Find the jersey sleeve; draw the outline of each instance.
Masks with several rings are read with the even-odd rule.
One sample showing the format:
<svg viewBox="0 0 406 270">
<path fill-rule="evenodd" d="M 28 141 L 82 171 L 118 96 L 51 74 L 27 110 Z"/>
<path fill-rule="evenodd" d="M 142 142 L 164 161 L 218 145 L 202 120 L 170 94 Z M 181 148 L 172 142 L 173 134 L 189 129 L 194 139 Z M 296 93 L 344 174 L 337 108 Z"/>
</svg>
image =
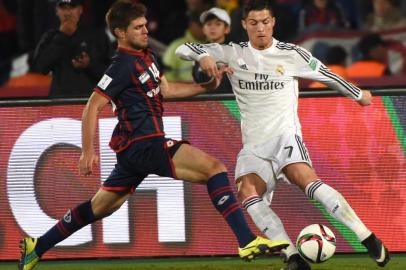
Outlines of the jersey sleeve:
<svg viewBox="0 0 406 270">
<path fill-rule="evenodd" d="M 350 97 L 355 100 L 360 100 L 362 96 L 361 89 L 346 80 L 340 76 L 330 71 L 321 61 L 314 57 L 313 57 L 311 53 L 305 49 L 297 45 L 295 49 L 296 54 L 295 65 L 295 76 L 307 79 L 318 81 L 326 85 L 330 88 L 334 90 L 338 91 L 344 95 Z"/>
<path fill-rule="evenodd" d="M 175 53 L 179 57 L 185 60 L 194 61 L 198 61 L 205 56 L 210 56 L 214 58 L 217 62 L 228 63 L 228 58 L 227 49 L 232 47 L 229 45 L 223 45 L 216 43 L 203 44 L 193 43 L 184 43 L 176 49 Z"/>
<path fill-rule="evenodd" d="M 100 80 L 95 88 L 95 91 L 104 96 L 110 100 L 118 96 L 123 90 L 128 88 L 128 86 L 131 82 L 130 71 L 127 65 L 117 62 L 113 62 L 106 71 Z"/>
</svg>

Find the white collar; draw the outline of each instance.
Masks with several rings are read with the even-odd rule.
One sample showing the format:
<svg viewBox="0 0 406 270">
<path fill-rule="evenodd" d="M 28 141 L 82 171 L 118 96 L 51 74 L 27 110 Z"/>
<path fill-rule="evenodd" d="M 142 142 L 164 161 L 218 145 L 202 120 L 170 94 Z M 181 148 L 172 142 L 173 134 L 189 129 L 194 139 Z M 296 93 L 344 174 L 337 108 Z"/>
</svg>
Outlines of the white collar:
<svg viewBox="0 0 406 270">
<path fill-rule="evenodd" d="M 252 47 L 251 43 L 249 40 L 248 45 L 249 49 L 255 54 L 264 55 L 268 54 L 272 54 L 275 50 L 276 45 L 278 41 L 274 38 L 273 37 L 272 44 L 270 47 L 263 50 L 259 50 Z"/>
</svg>

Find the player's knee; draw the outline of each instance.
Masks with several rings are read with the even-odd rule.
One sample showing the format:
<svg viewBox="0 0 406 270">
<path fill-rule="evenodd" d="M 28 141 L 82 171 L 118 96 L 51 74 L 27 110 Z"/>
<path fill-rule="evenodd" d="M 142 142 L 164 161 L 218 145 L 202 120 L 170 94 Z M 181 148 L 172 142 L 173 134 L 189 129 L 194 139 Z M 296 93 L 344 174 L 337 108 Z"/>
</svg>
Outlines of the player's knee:
<svg viewBox="0 0 406 270">
<path fill-rule="evenodd" d="M 257 195 L 256 193 L 255 186 L 250 183 L 250 181 L 243 177 L 241 177 L 237 179 L 237 194 L 240 201 L 242 201 L 251 196 Z"/>
<path fill-rule="evenodd" d="M 304 191 L 307 185 L 317 180 L 318 178 L 316 173 L 315 172 L 308 164 L 304 163 L 295 163 L 293 164 L 287 165 L 283 170 L 283 171 L 291 183 L 292 183 L 298 186 Z"/>
<path fill-rule="evenodd" d="M 266 188 L 266 183 L 262 180 L 255 174 L 247 174 L 249 175 L 242 176 L 237 179 L 237 192 L 239 200 L 244 201 L 246 198 L 254 196 L 261 196 L 266 192 L 267 186 Z"/>
</svg>

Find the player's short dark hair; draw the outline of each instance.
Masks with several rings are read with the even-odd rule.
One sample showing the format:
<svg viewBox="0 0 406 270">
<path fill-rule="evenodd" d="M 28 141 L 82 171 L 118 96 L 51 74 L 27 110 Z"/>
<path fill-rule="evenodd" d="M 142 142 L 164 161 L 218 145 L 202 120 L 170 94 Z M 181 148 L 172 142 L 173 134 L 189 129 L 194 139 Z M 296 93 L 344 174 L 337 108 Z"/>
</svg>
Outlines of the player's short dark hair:
<svg viewBox="0 0 406 270">
<path fill-rule="evenodd" d="M 260 11 L 265 9 L 269 10 L 269 11 L 272 16 L 274 15 L 273 13 L 274 9 L 272 1 L 268 0 L 248 0 L 245 4 L 243 8 L 243 12 L 242 17 L 244 19 L 246 19 L 250 11 Z"/>
<path fill-rule="evenodd" d="M 132 20 L 142 17 L 146 15 L 147 11 L 146 7 L 140 3 L 136 3 L 131 0 L 119 0 L 112 4 L 106 15 L 106 22 L 108 26 L 111 33 L 115 36 L 114 29 L 118 28 L 119 29 L 126 29 L 130 24 Z"/>
</svg>

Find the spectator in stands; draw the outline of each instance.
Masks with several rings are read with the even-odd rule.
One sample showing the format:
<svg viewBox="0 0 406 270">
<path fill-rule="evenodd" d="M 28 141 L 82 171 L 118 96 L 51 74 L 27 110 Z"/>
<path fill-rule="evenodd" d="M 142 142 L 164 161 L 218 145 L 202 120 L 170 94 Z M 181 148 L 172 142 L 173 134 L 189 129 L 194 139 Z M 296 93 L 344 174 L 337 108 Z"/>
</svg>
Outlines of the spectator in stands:
<svg viewBox="0 0 406 270">
<path fill-rule="evenodd" d="M 324 61 L 327 67 L 334 73 L 346 79 L 348 78 L 346 67 L 347 67 L 347 57 L 348 55 L 346 51 L 342 46 L 338 45 L 334 46 L 331 46 L 328 50 L 325 57 L 325 61 Z M 326 88 L 327 86 L 319 82 L 315 81 L 315 82 L 311 83 L 309 87 L 312 88 Z"/>
<path fill-rule="evenodd" d="M 372 0 L 373 8 L 373 12 L 367 16 L 364 26 L 364 28 L 370 31 L 378 31 L 394 29 L 399 28 L 406 27 L 406 19 L 402 13 L 400 7 L 398 0 Z"/>
<path fill-rule="evenodd" d="M 228 13 L 223 9 L 214 7 L 202 13 L 200 17 L 200 21 L 203 26 L 203 32 L 205 36 L 208 43 L 217 43 L 222 44 L 226 43 L 227 39 L 227 34 L 229 34 L 230 30 L 231 19 Z M 209 77 L 200 69 L 200 65 L 195 61 L 193 68 L 192 74 L 194 79 L 197 83 L 205 83 L 213 80 Z M 218 93 L 222 92 L 223 93 L 232 93 L 232 88 L 228 77 L 224 76 L 221 83 L 217 88 L 215 92 Z"/>
<path fill-rule="evenodd" d="M 148 10 L 147 18 L 148 20 L 148 29 L 150 37 L 157 39 L 163 43 L 168 44 L 175 39 L 183 36 L 188 24 L 188 21 L 186 13 L 187 7 L 185 0 L 175 1 L 149 0 L 143 0 L 143 4 L 147 6 Z M 98 2 L 101 0 L 93 0 Z"/>
<path fill-rule="evenodd" d="M 203 26 L 202 30 L 208 43 L 218 43 L 222 44 L 226 43 L 227 34 L 229 34 L 230 30 L 231 19 L 227 12 L 223 9 L 214 7 L 202 13 L 200 17 L 200 21 Z"/>
<path fill-rule="evenodd" d="M 15 14 L 17 7 L 15 1 L 9 0 L 0 0 L 0 85 L 4 84 L 9 78 L 11 67 L 12 56 L 14 56 L 18 51 L 17 41 L 16 26 L 16 18 Z"/>
<path fill-rule="evenodd" d="M 358 29 L 362 27 L 363 23 L 362 8 L 362 2 L 367 0 L 358 1 L 350 0 L 335 0 L 337 5 L 342 9 L 344 17 L 345 17 L 349 24 L 349 28 L 354 29 Z"/>
<path fill-rule="evenodd" d="M 329 48 L 328 53 L 327 51 L 326 59 L 325 63 L 330 70 L 334 73 L 338 75 L 339 75 L 345 79 L 347 78 L 347 73 L 346 69 L 347 65 L 347 57 L 348 55 L 346 51 L 342 46 L 338 45 Z"/>
<path fill-rule="evenodd" d="M 248 39 L 247 33 L 244 30 L 241 23 L 242 19 L 242 8 L 247 1 L 248 0 L 239 0 L 239 7 L 233 10 L 230 15 L 231 19 L 231 30 L 229 35 L 229 39 L 234 42 L 238 43 L 239 42 L 247 41 Z"/>
<path fill-rule="evenodd" d="M 109 64 L 112 53 L 112 49 L 110 41 L 103 29 L 91 29 L 86 27 L 81 21 L 81 17 L 83 10 L 83 0 L 57 0 L 56 12 L 60 22 L 59 29 L 52 29 L 44 34 L 36 48 L 34 56 L 34 67 L 43 73 L 46 74 L 52 71 L 52 79 L 50 93 L 50 97 L 85 97 L 89 96 L 93 88 Z"/>
<path fill-rule="evenodd" d="M 188 14 L 189 18 L 188 28 L 185 33 L 184 36 L 177 39 L 170 43 L 168 47 L 163 56 L 163 63 L 165 67 L 165 75 L 168 81 L 193 81 L 192 74 L 193 62 L 188 61 L 184 61 L 177 57 L 175 53 L 176 48 L 183 44 L 188 42 L 197 43 L 201 43 L 205 40 L 205 36 L 203 32 L 202 25 L 200 21 L 200 16 L 201 12 L 193 11 Z"/>
<path fill-rule="evenodd" d="M 369 34 L 363 37 L 362 37 L 357 46 L 359 51 L 361 55 L 361 59 L 355 62 L 347 69 L 347 73 L 349 77 L 380 77 L 384 75 L 390 75 L 391 73 L 388 67 L 387 60 L 388 62 L 388 51 L 386 42 L 377 34 Z"/>
<path fill-rule="evenodd" d="M 30 0 L 17 0 L 18 5 L 17 16 L 17 24 L 18 42 L 22 53 L 28 53 L 28 64 L 32 70 L 32 59 L 34 52 L 36 46 L 45 32 L 52 28 L 57 27 L 58 23 L 58 19 L 55 13 L 55 1 L 45 0 L 38 0 L 34 1 Z"/>
<path fill-rule="evenodd" d="M 216 0 L 216 6 L 217 6 L 227 11 L 228 15 L 229 14 L 239 6 L 239 0 Z"/>
<path fill-rule="evenodd" d="M 299 32 L 301 33 L 313 31 L 328 30 L 337 30 L 344 29 L 349 27 L 349 23 L 344 16 L 341 7 L 336 4 L 335 1 L 329 0 L 312 0 L 312 2 L 305 6 L 300 13 L 299 22 Z"/>
<path fill-rule="evenodd" d="M 19 0 L 13 1 L 16 5 L 16 39 L 12 39 L 12 44 L 13 48 L 18 49 L 18 53 L 13 55 L 8 55 L 12 62 L 12 69 L 10 72 L 10 78 L 5 85 L 7 87 L 19 87 L 17 88 L 38 87 L 48 89 L 50 85 L 50 76 L 41 74 L 33 69 L 32 60 L 35 48 L 43 34 L 48 30 L 57 25 L 57 18 L 55 12 L 55 8 L 56 2 L 52 0 L 38 0 L 34 1 L 30 0 Z M 27 92 L 27 96 L 31 96 L 30 92 Z M 38 91 L 42 92 L 46 91 Z"/>
</svg>

